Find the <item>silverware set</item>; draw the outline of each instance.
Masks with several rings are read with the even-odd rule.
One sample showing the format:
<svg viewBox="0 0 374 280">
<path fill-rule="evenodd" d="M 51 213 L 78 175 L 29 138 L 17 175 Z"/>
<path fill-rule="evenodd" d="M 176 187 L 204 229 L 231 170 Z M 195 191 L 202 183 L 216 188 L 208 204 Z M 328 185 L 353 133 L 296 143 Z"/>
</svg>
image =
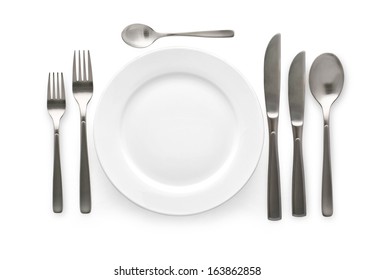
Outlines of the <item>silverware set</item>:
<svg viewBox="0 0 374 280">
<path fill-rule="evenodd" d="M 276 34 L 270 41 L 265 52 L 264 65 L 264 89 L 269 136 L 269 154 L 268 165 L 267 198 L 268 219 L 273 221 L 282 219 L 281 185 L 279 164 L 278 143 L 279 106 L 281 86 L 281 34 Z M 309 77 L 310 91 L 321 106 L 323 112 L 324 126 L 324 142 L 322 180 L 322 214 L 327 217 L 333 215 L 333 199 L 331 166 L 329 120 L 331 107 L 342 91 L 344 80 L 344 73 L 342 65 L 337 57 L 330 53 L 325 53 L 316 58 L 311 67 Z M 292 215 L 296 217 L 302 217 L 307 215 L 302 140 L 304 117 L 306 77 L 305 51 L 303 51 L 296 55 L 291 64 L 288 75 L 288 97 L 293 139 L 292 199 Z M 93 94 L 93 83 L 91 59 L 89 51 L 75 51 L 73 59 L 72 84 L 73 95 L 78 104 L 80 115 L 80 192 L 80 213 L 90 213 L 92 208 L 88 149 L 87 142 L 87 126 L 86 122 L 87 108 Z M 65 112 L 66 106 L 64 79 L 62 73 L 50 73 L 48 77 L 47 102 L 47 108 L 53 122 L 54 136 L 53 196 L 53 212 L 58 213 L 63 212 L 63 194 L 60 155 L 59 133 L 60 121 Z M 148 26 L 141 24 L 133 24 L 126 27 L 122 33 L 122 38 L 128 45 L 138 48 L 143 48 L 152 44 L 159 38 L 170 36 L 187 36 L 216 38 L 233 37 L 235 33 L 231 30 L 206 31 L 183 33 L 158 33 Z"/>
<path fill-rule="evenodd" d="M 91 60 L 89 51 L 85 52 L 78 51 L 78 54 L 74 51 L 73 64 L 72 87 L 73 94 L 78 104 L 80 112 L 80 132 L 81 136 L 80 173 L 80 209 L 81 213 L 91 213 L 91 194 L 87 136 L 86 116 L 88 104 L 92 97 L 93 93 L 93 84 Z M 65 89 L 63 75 L 62 73 L 53 73 L 48 75 L 47 104 L 47 109 L 53 121 L 54 133 L 54 157 L 53 180 L 53 211 L 60 214 L 63 210 L 63 199 L 62 182 L 59 140 L 59 132 L 60 120 L 64 113 L 66 108 Z"/>
<path fill-rule="evenodd" d="M 279 102 L 280 93 L 281 37 L 279 33 L 271 39 L 265 52 L 264 67 L 264 87 L 269 133 L 268 191 L 268 220 L 280 220 L 282 216 L 280 179 L 277 136 L 278 132 Z M 324 120 L 324 148 L 322 180 L 322 214 L 327 217 L 332 216 L 333 212 L 332 183 L 330 148 L 329 119 L 331 106 L 341 93 L 344 81 L 344 73 L 342 65 L 337 57 L 330 53 L 325 53 L 316 58 L 311 67 L 309 78 L 310 89 L 313 95 L 322 107 Z M 294 146 L 293 159 L 292 184 L 292 215 L 296 217 L 301 217 L 306 216 L 306 202 L 302 144 L 302 137 L 304 118 L 305 94 L 305 52 L 300 52 L 293 60 L 290 67 L 288 81 L 288 96 Z"/>
</svg>

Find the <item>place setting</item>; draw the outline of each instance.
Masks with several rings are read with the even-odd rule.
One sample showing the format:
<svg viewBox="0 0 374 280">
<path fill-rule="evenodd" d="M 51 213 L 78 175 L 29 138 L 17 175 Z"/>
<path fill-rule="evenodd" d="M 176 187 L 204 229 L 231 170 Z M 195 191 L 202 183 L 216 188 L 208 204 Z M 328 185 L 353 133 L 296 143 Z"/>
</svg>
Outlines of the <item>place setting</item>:
<svg viewBox="0 0 374 280">
<path fill-rule="evenodd" d="M 321 106 L 323 114 L 323 168 L 321 174 L 321 206 L 323 217 L 333 216 L 333 175 L 331 170 L 332 162 L 330 152 L 330 108 L 343 90 L 344 70 L 339 58 L 331 53 L 320 54 L 311 65 L 308 79 L 306 75 L 306 52 L 300 51 L 289 65 L 289 73 L 281 73 L 281 35 L 277 34 L 272 37 L 263 53 L 257 54 L 264 58 L 263 70 L 263 89 L 256 92 L 248 82 L 251 77 L 244 77 L 228 62 L 207 52 L 183 47 L 176 47 L 156 50 L 129 61 L 114 77 L 103 92 L 94 92 L 94 81 L 101 79 L 95 75 L 95 54 L 87 50 L 72 51 L 72 67 L 69 73 L 57 72 L 46 74 L 47 109 L 52 119 L 54 148 L 51 154 L 53 165 L 51 169 L 52 209 L 54 213 L 63 213 L 64 173 L 62 169 L 60 153 L 64 152 L 59 130 L 66 107 L 66 95 L 74 95 L 80 115 L 80 144 L 79 205 L 81 213 L 88 214 L 96 207 L 91 195 L 90 156 L 88 149 L 87 124 L 87 113 L 93 116 L 93 144 L 101 167 L 111 183 L 118 191 L 138 206 L 157 213 L 169 215 L 189 215 L 201 213 L 218 207 L 239 193 L 251 178 L 264 151 L 268 152 L 267 196 L 263 201 L 268 213 L 268 219 L 274 221 L 282 219 L 282 195 L 292 197 L 292 216 L 303 217 L 307 215 L 306 190 L 308 185 L 304 172 L 303 139 L 305 96 L 308 85 L 313 96 Z M 172 41 L 174 36 L 200 37 L 191 39 L 198 44 L 202 40 L 235 40 L 236 35 L 233 30 L 220 30 L 174 33 L 161 33 L 144 24 L 129 24 L 120 34 L 126 48 L 145 48 L 151 45 L 156 46 L 159 39 Z M 289 174 L 281 174 L 278 141 L 278 125 L 280 112 L 279 107 L 280 96 L 287 93 L 281 91 L 282 78 L 288 76 L 288 98 L 293 148 L 292 192 L 286 194 L 281 187 L 281 178 Z M 95 111 L 88 110 L 91 98 L 99 98 Z M 72 77 L 70 86 L 65 83 L 66 76 Z M 260 105 L 260 100 L 265 102 L 265 113 Z M 269 143 L 265 143 L 267 133 Z"/>
</svg>

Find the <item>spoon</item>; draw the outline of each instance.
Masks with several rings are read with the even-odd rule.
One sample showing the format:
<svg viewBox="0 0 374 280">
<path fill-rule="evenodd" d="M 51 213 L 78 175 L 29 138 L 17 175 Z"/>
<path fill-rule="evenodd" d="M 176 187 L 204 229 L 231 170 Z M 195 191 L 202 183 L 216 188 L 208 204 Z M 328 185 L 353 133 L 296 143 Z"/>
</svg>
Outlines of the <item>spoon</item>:
<svg viewBox="0 0 374 280">
<path fill-rule="evenodd" d="M 328 217 L 333 215 L 333 203 L 332 182 L 331 167 L 330 144 L 329 119 L 330 115 L 330 109 L 332 105 L 339 96 L 342 90 L 344 82 L 344 73 L 342 65 L 338 58 L 333 54 L 329 53 L 325 53 L 316 58 L 311 67 L 309 78 L 310 89 L 315 99 L 318 101 L 322 108 L 324 120 L 324 150 L 323 163 L 322 186 L 322 215 Z"/>
<path fill-rule="evenodd" d="M 140 48 L 148 47 L 152 44 L 158 39 L 163 37 L 172 36 L 185 36 L 202 37 L 217 38 L 234 37 L 234 31 L 230 30 L 205 31 L 194 32 L 180 33 L 159 33 L 155 31 L 150 27 L 146 25 L 142 24 L 133 24 L 126 27 L 122 32 L 122 38 L 124 42 L 133 47 Z"/>
</svg>

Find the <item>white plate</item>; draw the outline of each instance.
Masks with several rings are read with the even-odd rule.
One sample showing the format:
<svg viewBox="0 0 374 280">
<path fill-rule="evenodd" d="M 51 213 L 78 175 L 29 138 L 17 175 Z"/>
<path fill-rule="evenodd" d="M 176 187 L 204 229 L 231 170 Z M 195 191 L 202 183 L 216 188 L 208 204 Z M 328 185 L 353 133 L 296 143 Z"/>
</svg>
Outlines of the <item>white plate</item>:
<svg viewBox="0 0 374 280">
<path fill-rule="evenodd" d="M 127 65 L 113 80 L 102 97 L 97 109 L 94 125 L 95 146 L 102 167 L 114 186 L 130 200 L 143 207 L 156 212 L 175 215 L 184 215 L 198 213 L 216 207 L 236 194 L 247 182 L 257 165 L 262 149 L 264 137 L 263 117 L 256 95 L 239 73 L 220 59 L 199 51 L 187 49 L 167 49 L 146 55 Z"/>
</svg>

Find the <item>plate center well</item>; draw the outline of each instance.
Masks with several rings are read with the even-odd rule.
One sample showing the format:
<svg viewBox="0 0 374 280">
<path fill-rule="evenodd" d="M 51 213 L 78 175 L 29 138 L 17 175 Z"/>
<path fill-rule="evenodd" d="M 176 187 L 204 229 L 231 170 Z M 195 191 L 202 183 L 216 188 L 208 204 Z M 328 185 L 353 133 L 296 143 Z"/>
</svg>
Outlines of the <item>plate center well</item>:
<svg viewBox="0 0 374 280">
<path fill-rule="evenodd" d="M 121 141 L 123 145 L 123 153 L 133 171 L 146 181 L 152 180 L 162 184 L 174 186 L 188 186 L 214 177 L 219 177 L 220 173 L 224 171 L 237 147 L 237 121 L 231 104 L 223 92 L 212 83 L 200 77 L 186 73 L 170 73 L 152 79 L 145 83 L 135 91 L 128 101 L 121 120 Z"/>
</svg>

